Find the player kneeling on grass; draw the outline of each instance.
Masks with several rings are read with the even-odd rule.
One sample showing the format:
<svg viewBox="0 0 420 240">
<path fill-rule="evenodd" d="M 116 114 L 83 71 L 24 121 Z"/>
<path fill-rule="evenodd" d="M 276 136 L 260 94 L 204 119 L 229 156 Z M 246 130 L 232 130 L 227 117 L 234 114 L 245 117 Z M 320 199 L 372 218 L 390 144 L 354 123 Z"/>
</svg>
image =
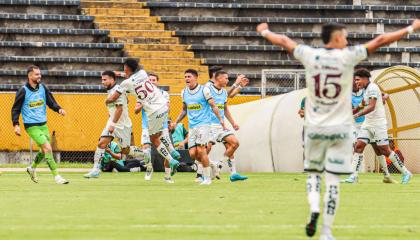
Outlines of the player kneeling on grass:
<svg viewBox="0 0 420 240">
<path fill-rule="evenodd" d="M 221 125 L 219 120 L 213 112 L 211 115 L 210 146 L 208 146 L 208 152 L 210 152 L 211 146 L 217 142 L 222 142 L 226 149 L 222 161 L 216 163 L 217 167 L 216 177 L 219 178 L 219 170 L 224 162 L 228 164 L 231 173 L 230 180 L 232 181 L 245 180 L 248 178 L 239 174 L 236 170 L 236 162 L 234 158 L 234 153 L 239 146 L 239 141 L 235 136 L 232 131 L 224 129 Z M 239 130 L 239 126 L 235 122 L 229 110 L 227 102 L 228 95 L 226 90 L 224 89 L 227 85 L 229 81 L 228 78 L 228 73 L 224 71 L 219 71 L 215 73 L 215 80 L 213 84 L 208 85 L 212 96 L 216 105 L 219 109 L 222 120 L 226 117 L 231 124 L 235 130 Z"/>
<path fill-rule="evenodd" d="M 368 70 L 364 69 L 361 69 L 355 72 L 355 76 L 356 84 L 365 91 L 362 103 L 358 108 L 354 110 L 357 113 L 353 116 L 357 118 L 361 116 L 365 116 L 365 120 L 361 127 L 357 142 L 355 146 L 355 157 L 358 165 L 361 165 L 363 158 L 363 152 L 367 144 L 371 143 L 376 145 L 376 148 L 380 155 L 383 155 L 389 158 L 397 169 L 403 174 L 401 182 L 403 184 L 407 184 L 413 175 L 408 171 L 399 157 L 389 146 L 387 130 L 387 123 L 384 105 L 382 99 L 382 94 L 378 86 L 374 83 L 370 81 L 370 74 Z M 381 159 L 381 165 L 384 171 L 386 178 L 390 178 L 385 159 Z"/>
<path fill-rule="evenodd" d="M 12 109 L 12 119 L 14 127 L 14 131 L 16 135 L 21 136 L 21 132 L 19 124 L 19 117 L 21 112 L 25 129 L 28 134 L 36 143 L 40 149 L 31 166 L 27 167 L 27 171 L 33 182 L 38 183 L 38 179 L 35 170 L 39 163 L 45 158 L 48 165 L 54 177 L 57 184 L 68 184 L 69 182 L 58 174 L 56 163 L 54 160 L 50 140 L 49 130 L 46 124 L 47 120 L 46 113 L 46 106 L 63 116 L 66 114 L 65 110 L 60 107 L 47 87 L 41 83 L 41 72 L 38 66 L 31 66 L 27 69 L 28 81 L 23 87 L 18 90 Z"/>
<path fill-rule="evenodd" d="M 207 185 L 211 184 L 211 170 L 209 164 L 209 160 L 206 149 L 206 145 L 208 144 L 209 140 L 211 117 L 211 110 L 219 120 L 223 130 L 226 130 L 226 127 L 212 96 L 209 88 L 201 85 L 197 81 L 198 75 L 197 70 L 189 69 L 185 71 L 184 75 L 187 87 L 183 89 L 181 94 L 183 101 L 183 109 L 177 119 L 176 124 L 178 124 L 188 114 L 189 134 L 189 142 L 188 140 L 189 153 L 192 159 L 198 160 L 203 166 L 203 176 L 204 180 L 200 183 L 203 185 Z"/>
<path fill-rule="evenodd" d="M 130 146 L 132 127 L 132 123 L 128 113 L 127 98 L 126 93 L 120 95 L 115 102 L 107 104 L 109 114 L 109 118 L 105 128 L 103 130 L 96 149 L 94 157 L 94 165 L 92 170 L 83 176 L 86 178 L 95 178 L 99 177 L 100 171 L 100 160 L 104 157 L 106 146 L 110 144 L 112 140 L 116 137 L 120 139 L 123 150 L 122 151 L 123 154 L 127 154 L 136 157 L 143 156 L 141 149 L 134 146 Z M 102 84 L 107 90 L 108 96 L 113 95 L 117 91 L 122 91 L 120 86 L 116 83 L 114 71 L 106 71 L 102 73 Z"/>
<path fill-rule="evenodd" d="M 100 164 L 100 169 L 104 172 L 113 172 L 115 168 L 116 172 L 140 172 L 146 170 L 144 162 L 136 159 L 130 160 L 123 160 L 122 157 L 121 149 L 115 141 L 111 141 L 106 148 L 104 155 Z"/>
</svg>

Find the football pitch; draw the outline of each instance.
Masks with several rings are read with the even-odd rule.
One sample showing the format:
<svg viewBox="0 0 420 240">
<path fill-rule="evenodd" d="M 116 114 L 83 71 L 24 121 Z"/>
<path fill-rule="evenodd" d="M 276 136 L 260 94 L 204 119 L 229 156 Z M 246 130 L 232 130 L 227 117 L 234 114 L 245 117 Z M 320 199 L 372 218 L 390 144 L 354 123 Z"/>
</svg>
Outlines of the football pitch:
<svg viewBox="0 0 420 240">
<path fill-rule="evenodd" d="M 40 184 L 32 183 L 25 173 L 4 173 L 0 177 L 0 239 L 195 239 L 307 239 L 304 233 L 304 225 L 307 219 L 308 211 L 305 189 L 306 175 L 273 173 L 249 174 L 249 181 L 230 183 L 226 174 L 221 181 L 215 181 L 209 186 L 200 186 L 193 182 L 194 174 L 180 173 L 175 176 L 175 184 L 167 184 L 162 181 L 163 173 L 155 173 L 152 182 L 143 181 L 144 173 L 116 173 L 102 174 L 99 179 L 84 179 L 81 173 L 66 173 L 62 175 L 72 182 L 68 185 L 56 185 L 48 172 L 39 174 Z M 340 205 L 335 223 L 334 234 L 337 239 L 420 239 L 420 176 L 416 175 L 408 185 L 381 183 L 382 176 L 378 174 L 362 174 L 358 185 L 341 185 Z M 400 175 L 395 175 L 395 180 L 399 180 Z"/>
</svg>

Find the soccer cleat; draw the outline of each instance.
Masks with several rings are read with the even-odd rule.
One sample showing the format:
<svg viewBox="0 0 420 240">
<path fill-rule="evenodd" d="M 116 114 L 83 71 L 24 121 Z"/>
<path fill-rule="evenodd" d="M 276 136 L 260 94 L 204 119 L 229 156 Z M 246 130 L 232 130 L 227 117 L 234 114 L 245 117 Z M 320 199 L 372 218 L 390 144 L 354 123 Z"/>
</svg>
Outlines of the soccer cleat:
<svg viewBox="0 0 420 240">
<path fill-rule="evenodd" d="M 381 182 L 386 183 L 394 184 L 399 183 L 393 179 L 389 176 L 384 176 L 383 181 Z"/>
<path fill-rule="evenodd" d="M 197 174 L 195 180 L 193 180 L 197 183 L 201 183 L 203 180 L 202 174 Z"/>
<path fill-rule="evenodd" d="M 319 215 L 319 213 L 317 212 L 315 212 L 311 213 L 309 224 L 308 222 L 305 228 L 307 237 L 311 237 L 314 236 L 316 232 L 317 227 L 317 223 Z"/>
<path fill-rule="evenodd" d="M 169 177 L 170 178 L 165 177 L 164 180 L 166 183 L 172 184 L 175 182 Z"/>
<path fill-rule="evenodd" d="M 153 167 L 147 167 L 145 177 L 144 177 L 146 181 L 150 181 L 152 177 L 153 171 Z"/>
<path fill-rule="evenodd" d="M 179 152 L 175 150 L 170 153 L 170 154 L 172 157 L 173 158 L 176 160 L 180 160 L 181 158 L 181 156 Z"/>
<path fill-rule="evenodd" d="M 211 182 L 211 178 L 207 178 L 203 180 L 200 184 L 201 185 L 211 185 L 212 181 Z"/>
<path fill-rule="evenodd" d="M 248 177 L 247 176 L 243 176 L 237 173 L 235 173 L 230 176 L 230 181 L 232 182 L 239 181 L 243 181 L 248 179 Z"/>
<path fill-rule="evenodd" d="M 55 176 L 55 182 L 58 184 L 69 184 L 69 181 L 63 178 L 59 175 Z"/>
<path fill-rule="evenodd" d="M 172 159 L 169 163 L 169 165 L 171 169 L 171 176 L 175 175 L 177 171 L 177 169 L 179 165 L 179 161 Z"/>
<path fill-rule="evenodd" d="M 322 234 L 319 238 L 319 240 L 334 240 L 336 239 L 332 236 L 334 235 L 328 234 L 330 235 L 324 234 Z"/>
<path fill-rule="evenodd" d="M 350 177 L 346 179 L 341 181 L 343 183 L 351 183 L 353 184 L 358 183 L 358 177 L 357 177 L 353 175 L 350 176 Z"/>
<path fill-rule="evenodd" d="M 133 167 L 135 168 L 130 168 L 130 172 L 141 172 L 141 168 L 139 167 Z"/>
<path fill-rule="evenodd" d="M 38 180 L 37 175 L 35 169 L 29 166 L 26 169 L 26 170 L 30 177 L 33 182 L 38 183 Z"/>
<path fill-rule="evenodd" d="M 408 183 L 412 177 L 413 176 L 408 170 L 407 172 L 403 174 L 401 184 L 408 184 Z"/>
<path fill-rule="evenodd" d="M 86 178 L 98 178 L 100 174 L 100 171 L 98 169 L 94 169 L 92 170 L 88 173 L 83 176 Z"/>
</svg>

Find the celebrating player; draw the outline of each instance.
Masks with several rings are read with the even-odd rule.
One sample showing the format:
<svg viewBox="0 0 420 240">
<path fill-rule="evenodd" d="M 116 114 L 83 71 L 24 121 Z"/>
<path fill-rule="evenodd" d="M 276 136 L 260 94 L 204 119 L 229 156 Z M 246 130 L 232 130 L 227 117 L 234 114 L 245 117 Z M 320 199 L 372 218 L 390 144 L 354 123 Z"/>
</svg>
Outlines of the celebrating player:
<svg viewBox="0 0 420 240">
<path fill-rule="evenodd" d="M 166 141 L 162 136 L 163 128 L 168 116 L 168 108 L 167 101 L 160 90 L 149 81 L 147 73 L 139 67 L 138 62 L 134 59 L 127 59 L 124 64 L 124 74 L 128 78 L 121 83 L 121 89 L 116 90 L 106 101 L 107 104 L 114 102 L 123 94 L 127 92 L 132 95 L 136 96 L 137 100 L 142 106 L 146 113 L 148 121 L 148 129 L 151 142 L 156 148 L 159 153 L 169 162 L 169 166 L 171 169 L 171 175 L 175 174 L 176 170 L 180 163 L 172 157 L 169 150 L 161 141 Z M 148 164 L 146 161 L 151 159 L 145 159 L 145 163 Z"/>
<path fill-rule="evenodd" d="M 46 106 L 63 116 L 65 116 L 66 113 L 64 109 L 60 107 L 47 87 L 41 83 L 41 72 L 38 66 L 30 66 L 27 70 L 28 82 L 17 91 L 15 100 L 11 111 L 12 113 L 12 120 L 15 134 L 21 137 L 21 132 L 19 124 L 19 117 L 22 112 L 22 115 L 24 126 L 27 133 L 36 143 L 40 149 L 31 165 L 26 169 L 33 182 L 38 183 L 36 168 L 41 161 L 45 158 L 57 184 L 68 184 L 69 182 L 58 174 L 56 163 L 53 156 L 49 131 L 47 125 Z"/>
<path fill-rule="evenodd" d="M 273 33 L 269 30 L 267 22 L 258 25 L 257 30 L 261 35 L 274 44 L 283 47 L 295 56 L 304 65 L 306 72 L 306 83 L 308 90 L 305 111 L 305 160 L 304 164 L 305 170 L 309 173 L 306 185 L 310 207 L 310 220 L 306 227 L 306 234 L 311 237 L 315 234 L 320 210 L 319 204 L 320 200 L 321 178 L 321 173 L 325 171 L 326 187 L 324 203 L 323 225 L 320 240 L 334 240 L 331 229 L 337 209 L 339 200 L 339 186 L 340 180 L 338 174 L 347 174 L 352 172 L 351 162 L 352 158 L 352 132 L 353 116 L 351 108 L 351 95 L 354 66 L 367 57 L 368 53 L 373 53 L 377 48 L 400 39 L 408 33 L 411 33 L 420 28 L 420 20 L 415 20 L 411 26 L 391 33 L 382 34 L 366 44 L 347 48 L 347 32 L 344 25 L 333 23 L 324 24 L 321 35 L 325 48 L 314 48 L 298 44 L 286 36 Z"/>
<path fill-rule="evenodd" d="M 152 176 L 153 170 L 151 159 L 151 143 L 149 135 L 147 115 L 140 102 L 137 102 L 135 109 L 135 113 L 138 114 L 141 110 L 142 116 L 142 131 L 141 142 L 144 154 L 147 159 L 146 162 L 148 162 L 145 176 L 145 180 L 150 181 Z M 161 141 L 170 152 L 171 156 L 178 161 L 180 159 L 180 155 L 178 151 L 176 151 L 172 144 L 168 129 L 168 121 L 165 121 L 164 124 Z M 173 183 L 173 180 L 171 178 L 171 169 L 169 166 L 169 162 L 165 159 L 164 163 L 165 169 L 165 182 L 169 183 Z M 157 87 L 158 87 L 159 77 L 156 73 L 148 73 L 149 81 Z M 169 112 L 170 103 L 170 99 L 169 94 L 161 89 L 159 89 L 167 101 L 168 111 Z"/>
<path fill-rule="evenodd" d="M 189 131 L 189 142 L 188 140 L 189 153 L 192 159 L 198 160 L 203 166 L 203 176 L 204 180 L 200 183 L 203 185 L 207 185 L 211 184 L 211 173 L 206 147 L 209 141 L 210 134 L 211 112 L 212 111 L 220 122 L 223 130 L 226 130 L 223 120 L 208 87 L 203 86 L 197 83 L 198 74 L 196 70 L 187 69 L 184 74 L 187 87 L 183 89 L 181 94 L 183 101 L 183 109 L 176 121 L 176 125 L 178 123 L 188 114 Z"/>
<path fill-rule="evenodd" d="M 107 104 L 109 114 L 109 118 L 106 125 L 101 134 L 94 156 L 94 165 L 91 171 L 83 176 L 86 178 L 95 178 L 99 177 L 101 164 L 100 161 L 103 157 L 105 153 L 106 147 L 110 144 L 114 137 L 119 138 L 122 148 L 122 153 L 135 157 L 144 156 L 140 148 L 134 146 L 130 146 L 131 141 L 132 125 L 131 119 L 129 118 L 127 96 L 121 89 L 120 85 L 116 84 L 115 75 L 114 71 L 106 71 L 102 73 L 102 85 L 107 89 L 108 97 L 113 95 L 116 91 L 123 92 L 117 99 L 115 102 Z"/>
</svg>

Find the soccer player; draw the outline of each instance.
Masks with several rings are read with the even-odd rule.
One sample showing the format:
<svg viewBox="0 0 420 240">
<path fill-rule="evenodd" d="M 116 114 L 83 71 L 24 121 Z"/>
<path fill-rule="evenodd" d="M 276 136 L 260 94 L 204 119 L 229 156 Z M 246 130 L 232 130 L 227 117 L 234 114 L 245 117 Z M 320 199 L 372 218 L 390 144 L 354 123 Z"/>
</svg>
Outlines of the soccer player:
<svg viewBox="0 0 420 240">
<path fill-rule="evenodd" d="M 407 169 L 399 157 L 389 146 L 387 130 L 387 123 L 384 105 L 382 99 L 382 94 L 378 86 L 374 83 L 370 81 L 370 74 L 368 70 L 364 69 L 360 69 L 355 72 L 355 81 L 359 88 L 363 88 L 365 92 L 363 101 L 359 108 L 353 110 L 356 112 L 354 116 L 356 119 L 362 116 L 365 116 L 365 120 L 361 127 L 357 142 L 355 146 L 355 156 L 359 166 L 363 160 L 363 151 L 366 145 L 370 143 L 375 144 L 380 155 L 384 155 L 389 158 L 397 169 L 403 174 L 401 182 L 403 184 L 407 184 L 413 175 L 407 170 Z M 383 169 L 386 175 L 384 176 L 389 178 L 389 173 L 387 167 L 385 157 L 380 162 Z"/>
<path fill-rule="evenodd" d="M 305 157 L 304 168 L 309 173 L 306 186 L 310 208 L 310 219 L 306 227 L 306 234 L 311 237 L 315 234 L 320 210 L 321 173 L 325 171 L 326 187 L 324 202 L 323 226 L 320 239 L 325 240 L 334 239 L 331 229 L 337 209 L 339 200 L 339 174 L 347 174 L 352 172 L 352 134 L 353 116 L 351 108 L 351 95 L 354 66 L 367 57 L 368 53 L 372 53 L 378 48 L 384 45 L 389 44 L 400 39 L 408 33 L 411 33 L 420 28 L 420 20 L 415 20 L 412 25 L 397 31 L 380 35 L 366 44 L 347 48 L 347 32 L 344 25 L 333 23 L 325 24 L 322 28 L 321 36 L 324 44 L 324 48 L 314 48 L 304 45 L 300 45 L 286 36 L 274 33 L 269 30 L 267 22 L 258 25 L 257 30 L 262 36 L 274 44 L 283 47 L 304 65 L 306 72 L 307 97 L 305 111 Z"/>
<path fill-rule="evenodd" d="M 242 181 L 248 178 L 239 174 L 236 169 L 236 162 L 234 158 L 234 153 L 239 146 L 239 142 L 232 131 L 223 129 L 217 117 L 213 114 L 211 114 L 211 128 L 210 145 L 215 144 L 218 142 L 222 142 L 226 149 L 222 161 L 228 163 L 230 170 L 230 181 L 234 182 L 240 180 Z M 214 74 L 215 80 L 213 83 L 208 85 L 212 96 L 216 105 L 219 109 L 222 119 L 227 118 L 235 130 L 239 130 L 239 125 L 236 124 L 229 110 L 227 102 L 228 94 L 226 90 L 224 89 L 229 81 L 228 78 L 228 73 L 222 70 L 220 70 Z M 222 163 L 217 162 L 216 166 L 220 169 Z M 211 147 L 208 147 L 208 152 L 210 151 Z M 215 173 L 218 175 L 218 172 Z"/>
<path fill-rule="evenodd" d="M 110 144 L 115 137 L 119 138 L 122 148 L 122 153 L 130 155 L 134 157 L 141 156 L 143 155 L 141 149 L 134 146 L 130 146 L 132 129 L 132 123 L 128 111 L 128 102 L 125 92 L 119 96 L 116 101 L 108 104 L 107 105 L 109 116 L 107 123 L 101 134 L 94 156 L 94 166 L 90 172 L 84 175 L 85 178 L 98 178 L 100 174 L 100 160 L 104 157 L 106 146 Z M 116 74 L 112 71 L 106 71 L 102 73 L 102 84 L 107 91 L 108 97 L 113 95 L 115 92 L 119 91 L 123 92 L 121 87 L 116 82 Z"/>
<path fill-rule="evenodd" d="M 41 83 L 41 72 L 38 66 L 30 66 L 27 70 L 28 80 L 26 84 L 17 91 L 14 103 L 11 112 L 15 135 L 21 136 L 21 130 L 19 124 L 19 117 L 22 112 L 22 115 L 24 126 L 27 133 L 36 143 L 40 149 L 31 165 L 27 167 L 27 172 L 33 182 L 38 183 L 36 168 L 41 161 L 45 158 L 46 161 L 57 184 L 68 184 L 69 182 L 58 174 L 56 163 L 53 157 L 49 130 L 47 126 L 46 106 L 63 116 L 66 116 L 66 111 L 60 107 L 47 87 Z"/>
<path fill-rule="evenodd" d="M 352 105 L 353 109 L 356 109 L 362 104 L 364 96 L 364 89 L 357 86 L 356 81 L 359 78 L 365 76 L 370 78 L 370 74 L 368 70 L 364 69 L 357 69 L 354 74 L 353 84 L 352 99 Z M 386 162 L 385 156 L 382 155 L 375 142 L 370 142 L 375 152 L 378 157 L 380 164 L 384 174 L 383 183 L 396 183 L 390 176 Z M 352 175 L 348 178 L 341 182 L 348 183 L 358 183 L 358 174 L 360 170 L 362 163 L 362 158 L 359 158 L 359 154 L 355 153 L 353 155 L 353 167 L 354 171 Z M 357 138 L 360 133 L 361 127 L 365 119 L 365 116 L 362 116 L 355 119 L 354 134 L 354 146 L 357 142 Z M 385 103 L 387 96 L 383 95 L 382 98 L 382 102 Z"/>
<path fill-rule="evenodd" d="M 119 172 L 139 172 L 146 169 L 143 162 L 139 160 L 135 159 L 129 160 L 122 160 L 122 150 L 116 142 L 112 141 L 107 145 L 101 162 L 100 163 L 100 169 L 104 172 L 113 172 L 115 168 L 115 170 Z"/>
<path fill-rule="evenodd" d="M 153 84 L 149 81 L 147 73 L 138 65 L 138 61 L 134 59 L 127 59 L 124 63 L 124 75 L 128 78 L 121 83 L 121 88 L 114 92 L 113 95 L 109 96 L 106 101 L 107 104 L 111 103 L 117 100 L 120 96 L 126 92 L 137 97 L 137 101 L 142 105 L 146 113 L 148 121 L 148 129 L 151 143 L 154 145 L 161 156 L 165 158 L 169 163 L 169 167 L 171 168 L 171 175 L 175 175 L 179 162 L 172 157 L 168 148 L 162 143 L 166 139 L 161 135 L 164 128 L 164 124 L 167 120 L 168 114 L 168 105 L 167 101 L 160 90 Z M 148 164 L 147 160 L 150 161 L 151 159 L 145 159 L 145 164 Z"/>
<path fill-rule="evenodd" d="M 200 85 L 197 81 L 198 75 L 197 71 L 193 69 L 187 69 L 184 74 L 187 87 L 183 89 L 181 94 L 183 101 L 183 109 L 176 121 L 177 125 L 188 113 L 189 133 L 189 142 L 188 140 L 189 153 L 192 159 L 198 160 L 203 166 L 203 176 L 204 180 L 200 183 L 203 185 L 207 185 L 211 184 L 211 172 L 206 147 L 209 141 L 210 134 L 211 110 L 219 120 L 223 130 L 226 130 L 223 120 L 208 87 Z"/>
<path fill-rule="evenodd" d="M 148 125 L 147 115 L 140 102 L 137 102 L 135 109 L 135 113 L 138 114 L 141 110 L 142 116 L 142 130 L 141 143 L 143 147 L 143 151 L 145 154 L 147 164 L 147 168 L 145 176 L 145 180 L 150 181 L 153 173 L 153 168 L 151 160 L 151 143 L 148 129 L 149 123 Z M 180 155 L 178 151 L 176 151 L 172 144 L 169 134 L 168 127 L 168 122 L 165 120 L 164 124 L 161 141 L 170 152 L 170 154 L 174 159 L 178 160 L 180 159 Z M 169 166 L 169 162 L 165 159 L 164 163 L 165 169 L 165 182 L 169 183 L 173 183 L 173 180 L 171 178 L 171 169 Z M 157 74 L 148 72 L 149 81 L 157 87 L 159 86 L 159 77 Z M 169 113 L 170 105 L 170 99 L 169 95 L 165 90 L 159 89 L 167 101 L 168 111 Z"/>
</svg>

